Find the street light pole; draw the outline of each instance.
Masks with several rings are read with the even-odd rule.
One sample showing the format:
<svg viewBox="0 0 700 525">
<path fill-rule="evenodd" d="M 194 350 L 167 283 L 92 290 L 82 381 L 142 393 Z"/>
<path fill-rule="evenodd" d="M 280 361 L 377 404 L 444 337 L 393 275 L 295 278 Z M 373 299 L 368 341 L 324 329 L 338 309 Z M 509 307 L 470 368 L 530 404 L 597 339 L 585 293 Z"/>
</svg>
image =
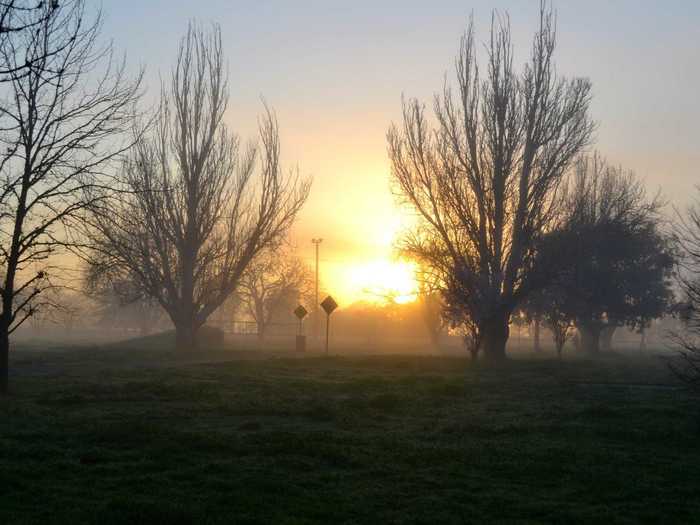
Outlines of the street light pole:
<svg viewBox="0 0 700 525">
<path fill-rule="evenodd" d="M 315 246 L 315 291 L 314 314 L 314 335 L 315 339 L 319 339 L 319 246 L 323 239 L 321 238 L 313 238 L 312 242 Z"/>
</svg>

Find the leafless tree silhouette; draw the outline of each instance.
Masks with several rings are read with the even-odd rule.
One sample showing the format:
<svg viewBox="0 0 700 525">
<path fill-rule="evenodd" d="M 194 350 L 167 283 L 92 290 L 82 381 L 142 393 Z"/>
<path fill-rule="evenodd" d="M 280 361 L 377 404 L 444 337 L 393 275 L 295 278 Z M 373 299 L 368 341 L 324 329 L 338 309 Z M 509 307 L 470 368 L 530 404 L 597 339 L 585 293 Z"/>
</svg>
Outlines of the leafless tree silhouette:
<svg viewBox="0 0 700 525">
<path fill-rule="evenodd" d="M 81 218 L 96 188 L 108 185 L 107 165 L 129 147 L 134 117 L 134 106 L 139 94 L 140 78 L 127 79 L 123 63 L 114 63 L 111 47 L 98 44 L 101 22 L 99 13 L 91 21 L 82 0 L 44 7 L 44 16 L 22 29 L 22 23 L 0 37 L 0 74 L 4 73 L 6 82 L 0 84 L 0 142 L 3 146 L 0 162 L 0 267 L 3 273 L 0 288 L 2 311 L 0 315 L 0 391 L 7 391 L 9 335 L 39 309 L 50 305 L 51 301 L 42 294 L 51 284 L 54 255 L 74 244 L 70 232 Z M 1 4 L 0 9 L 9 9 L 11 4 Z"/>
<path fill-rule="evenodd" d="M 112 327 L 125 318 L 131 322 L 131 326 L 137 326 L 142 337 L 147 335 L 162 316 L 163 311 L 154 299 L 145 293 L 137 278 L 123 271 L 119 271 L 106 265 L 93 264 L 87 266 L 84 270 L 82 288 L 85 296 L 96 303 L 96 314 L 102 322 L 109 320 Z"/>
<path fill-rule="evenodd" d="M 260 142 L 242 147 L 239 138 L 230 132 L 224 122 L 229 93 L 219 27 L 206 31 L 191 25 L 181 43 L 177 62 L 168 85 L 162 89 L 160 110 L 150 133 L 139 140 L 124 167 L 122 190 L 94 210 L 92 263 L 125 272 L 136 277 L 145 292 L 166 311 L 176 329 L 176 346 L 180 349 L 196 348 L 196 335 L 207 319 L 235 290 L 249 265 L 263 250 L 278 243 L 285 235 L 308 196 L 311 180 L 301 179 L 294 170 L 285 176 L 280 165 L 280 144 L 276 117 L 268 108 L 259 121 Z"/>
<path fill-rule="evenodd" d="M 451 321 L 446 316 L 446 310 L 441 287 L 440 277 L 431 268 L 420 266 L 415 271 L 414 276 L 418 286 L 417 293 L 417 299 L 420 309 L 422 318 L 426 328 L 432 347 L 436 350 L 440 350 L 442 346 L 442 339 Z"/>
<path fill-rule="evenodd" d="M 574 328 L 572 322 L 559 310 L 551 310 L 547 316 L 546 323 L 552 334 L 558 358 L 561 359 L 563 349 L 566 343 L 574 334 Z"/>
<path fill-rule="evenodd" d="M 582 77 L 568 80 L 557 77 L 553 61 L 556 39 L 554 15 L 543 3 L 540 9 L 540 24 L 534 38 L 531 57 L 521 74 L 515 71 L 508 16 L 493 15 L 489 40 L 486 45 L 487 59 L 485 78 L 481 76 L 477 61 L 473 22 L 469 24 L 456 61 L 457 93 L 446 83 L 442 93 L 435 97 L 434 108 L 436 127 L 429 123 L 424 107 L 416 100 L 404 101 L 402 126 L 393 125 L 388 132 L 388 148 L 397 196 L 417 213 L 421 222 L 403 241 L 404 252 L 441 274 L 444 289 L 449 291 L 449 302 L 463 311 L 463 316 L 475 324 L 486 358 L 497 360 L 504 357 L 511 313 L 528 290 L 534 252 L 537 238 L 549 228 L 557 207 L 557 188 L 574 158 L 589 144 L 594 128 L 588 112 L 591 95 L 591 83 Z"/>
<path fill-rule="evenodd" d="M 678 212 L 674 237 L 679 252 L 677 278 L 682 293 L 681 304 L 676 308 L 685 327 L 685 331 L 675 331 L 671 336 L 678 349 L 680 361 L 671 365 L 676 375 L 696 390 L 700 390 L 700 205 L 696 204 L 688 208 L 685 217 Z"/>
<path fill-rule="evenodd" d="M 533 317 L 536 315 L 541 323 L 550 330 L 558 357 L 561 358 L 563 349 L 567 341 L 573 337 L 575 331 L 574 326 L 574 318 L 571 312 L 567 308 L 567 297 L 565 291 L 555 284 L 540 289 L 530 295 L 523 309 L 526 312 L 526 316 Z"/>
<path fill-rule="evenodd" d="M 285 246 L 266 251 L 250 264 L 241 278 L 237 292 L 245 312 L 257 323 L 258 339 L 263 340 L 269 325 L 276 316 L 282 316 L 291 317 L 293 310 L 300 302 L 305 303 L 310 310 L 314 295 L 314 275 L 310 268 L 297 256 L 292 252 L 290 246 Z"/>
<path fill-rule="evenodd" d="M 447 325 L 444 313 L 444 307 L 441 295 L 436 292 L 428 292 L 422 289 L 419 292 L 418 299 L 422 316 L 432 347 L 437 350 L 441 349 L 443 335 L 445 334 Z"/>
</svg>

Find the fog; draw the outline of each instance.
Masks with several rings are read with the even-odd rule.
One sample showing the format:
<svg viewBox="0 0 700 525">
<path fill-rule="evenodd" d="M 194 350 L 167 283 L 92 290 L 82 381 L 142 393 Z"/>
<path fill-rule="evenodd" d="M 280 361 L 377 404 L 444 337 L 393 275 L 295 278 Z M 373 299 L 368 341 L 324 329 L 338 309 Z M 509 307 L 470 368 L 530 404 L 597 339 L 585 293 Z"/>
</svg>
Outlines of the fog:
<svg viewBox="0 0 700 525">
<path fill-rule="evenodd" d="M 14 333 L 18 350 L 65 349 L 75 345 L 97 352 L 119 352 L 120 348 L 141 348 L 146 352 L 155 349 L 169 353 L 169 346 L 174 340 L 172 324 L 159 308 L 130 305 L 104 308 L 84 296 L 75 296 L 73 308 L 53 312 L 48 316 L 36 316 Z M 463 333 L 431 318 L 423 299 L 403 304 L 359 303 L 334 311 L 329 320 L 329 351 L 331 355 L 428 355 L 461 357 L 465 355 Z M 205 356 L 211 351 L 251 352 L 251 357 L 265 358 L 270 356 L 295 357 L 325 354 L 325 336 L 327 316 L 321 311 L 316 335 L 313 313 L 305 318 L 301 325 L 292 312 L 284 312 L 272 318 L 263 337 L 259 336 L 256 321 L 236 309 L 228 308 L 205 325 L 221 333 L 214 336 L 206 335 L 200 352 Z M 654 321 L 645 331 L 644 337 L 634 328 L 620 327 L 616 329 L 607 351 L 646 355 L 652 352 L 672 355 L 673 350 L 669 335 L 683 326 L 679 320 L 669 316 Z M 538 329 L 523 317 L 517 317 L 510 323 L 509 353 L 516 355 L 552 355 L 556 349 L 552 333 L 545 325 Z M 568 340 L 565 351 L 574 355 L 581 352 L 575 340 Z M 296 347 L 299 334 L 306 340 L 303 349 Z"/>
</svg>

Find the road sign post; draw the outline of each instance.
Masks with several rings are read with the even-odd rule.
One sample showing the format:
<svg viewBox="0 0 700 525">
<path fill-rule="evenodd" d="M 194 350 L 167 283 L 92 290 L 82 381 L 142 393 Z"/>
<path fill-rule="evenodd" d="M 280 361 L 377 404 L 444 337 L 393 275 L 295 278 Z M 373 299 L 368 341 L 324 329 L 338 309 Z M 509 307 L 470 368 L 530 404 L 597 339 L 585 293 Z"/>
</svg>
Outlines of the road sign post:
<svg viewBox="0 0 700 525">
<path fill-rule="evenodd" d="M 320 328 L 319 323 L 319 246 L 323 240 L 322 238 L 313 238 L 312 242 L 315 246 L 315 294 L 314 301 L 313 324 L 313 332 L 312 336 L 314 339 L 314 344 L 317 345 L 320 338 L 319 329 Z"/>
<path fill-rule="evenodd" d="M 299 326 L 298 333 L 296 337 L 296 352 L 304 352 L 306 347 L 306 338 L 303 332 L 303 321 L 304 317 L 308 314 L 307 310 L 300 304 L 294 311 L 294 315 L 298 318 L 299 322 Z"/>
<path fill-rule="evenodd" d="M 325 355 L 328 356 L 329 350 L 329 333 L 330 317 L 333 312 L 338 306 L 335 300 L 329 295 L 324 300 L 321 304 L 321 306 L 325 311 L 327 316 L 326 329 L 326 334 Z"/>
</svg>

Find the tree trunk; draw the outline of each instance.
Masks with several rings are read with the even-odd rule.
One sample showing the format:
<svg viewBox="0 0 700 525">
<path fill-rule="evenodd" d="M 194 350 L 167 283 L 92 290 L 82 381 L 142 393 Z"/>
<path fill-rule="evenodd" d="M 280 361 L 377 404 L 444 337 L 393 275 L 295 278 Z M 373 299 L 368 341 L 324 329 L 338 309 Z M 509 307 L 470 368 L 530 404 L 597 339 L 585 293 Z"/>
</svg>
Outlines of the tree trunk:
<svg viewBox="0 0 700 525">
<path fill-rule="evenodd" d="M 264 341 L 267 322 L 270 320 L 265 316 L 264 304 L 262 299 L 255 297 L 255 304 L 254 319 L 256 323 L 257 337 L 258 343 L 262 343 Z"/>
<path fill-rule="evenodd" d="M 185 236 L 185 245 L 181 252 L 181 266 L 182 278 L 180 304 L 177 310 L 176 337 L 176 351 L 181 352 L 194 351 L 197 346 L 195 322 L 194 285 L 195 264 L 197 248 L 194 238 L 195 219 L 194 214 L 194 207 L 187 205 L 187 218 Z"/>
<path fill-rule="evenodd" d="M 540 352 L 541 348 L 540 337 L 540 320 L 538 317 L 533 320 L 534 330 L 534 347 L 533 345 L 534 352 Z"/>
<path fill-rule="evenodd" d="M 641 334 L 639 350 L 641 352 L 645 352 L 647 348 L 647 343 L 646 330 L 643 326 L 640 330 L 640 336 Z"/>
<path fill-rule="evenodd" d="M 591 324 L 586 323 L 578 325 L 578 329 L 581 336 L 581 346 L 584 351 L 590 354 L 596 355 L 600 353 L 600 341 L 601 327 L 596 324 Z"/>
<path fill-rule="evenodd" d="M 471 361 L 472 363 L 476 362 L 478 358 L 479 348 L 478 346 L 474 346 L 470 348 L 469 349 Z"/>
<path fill-rule="evenodd" d="M 7 329 L 0 327 L 0 395 L 7 394 L 9 389 L 9 334 Z"/>
<path fill-rule="evenodd" d="M 612 340 L 615 332 L 617 328 L 616 326 L 607 326 L 601 330 L 600 339 L 600 346 L 603 351 L 610 351 L 612 348 Z"/>
<path fill-rule="evenodd" d="M 179 352 L 184 352 L 196 350 L 197 346 L 196 330 L 193 328 L 193 324 L 190 322 L 179 322 L 176 326 L 176 350 Z"/>
<path fill-rule="evenodd" d="M 487 361 L 498 362 L 506 359 L 506 345 L 509 335 L 509 315 L 501 315 L 488 320 L 484 322 L 482 330 L 483 335 L 481 340 L 484 357 Z"/>
<path fill-rule="evenodd" d="M 151 327 L 151 321 L 146 313 L 142 311 L 138 322 L 139 326 L 139 332 L 141 337 L 145 337 L 149 335 Z"/>
<path fill-rule="evenodd" d="M 257 324 L 257 339 L 259 343 L 263 343 L 265 339 L 265 334 L 266 330 L 265 325 L 259 322 Z"/>
<path fill-rule="evenodd" d="M 438 351 L 441 350 L 441 332 L 438 330 L 436 330 L 432 327 L 428 326 L 428 333 L 431 345 L 433 349 Z"/>
</svg>

